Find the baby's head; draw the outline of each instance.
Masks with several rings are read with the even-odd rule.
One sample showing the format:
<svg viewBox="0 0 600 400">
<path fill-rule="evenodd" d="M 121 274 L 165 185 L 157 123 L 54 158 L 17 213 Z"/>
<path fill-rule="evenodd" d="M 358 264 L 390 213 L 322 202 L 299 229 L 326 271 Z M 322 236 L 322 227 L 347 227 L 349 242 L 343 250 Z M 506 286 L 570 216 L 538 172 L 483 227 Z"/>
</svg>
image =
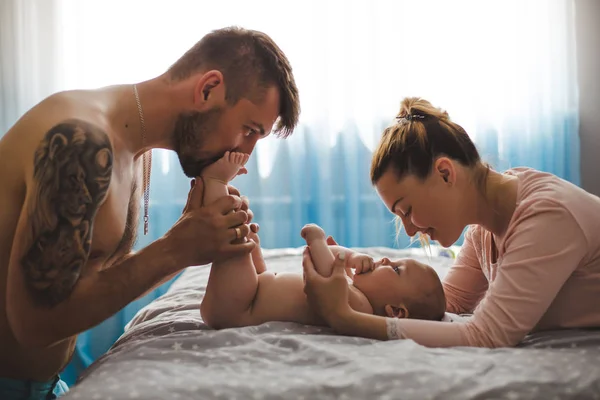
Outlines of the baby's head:
<svg viewBox="0 0 600 400">
<path fill-rule="evenodd" d="M 408 318 L 430 320 L 442 320 L 446 307 L 446 300 L 441 282 L 435 270 L 429 266 L 412 259 L 399 260 L 400 265 L 394 267 L 387 265 L 379 266 L 372 271 L 354 276 L 353 285 L 357 288 L 369 299 L 375 314 L 389 317 Z"/>
</svg>

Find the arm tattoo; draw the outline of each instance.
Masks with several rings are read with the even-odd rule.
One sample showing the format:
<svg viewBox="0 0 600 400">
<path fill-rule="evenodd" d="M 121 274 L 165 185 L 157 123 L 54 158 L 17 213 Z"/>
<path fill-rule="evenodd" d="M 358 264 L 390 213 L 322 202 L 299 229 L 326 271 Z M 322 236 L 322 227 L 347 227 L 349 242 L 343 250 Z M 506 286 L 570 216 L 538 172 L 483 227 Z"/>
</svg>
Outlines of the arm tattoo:
<svg viewBox="0 0 600 400">
<path fill-rule="evenodd" d="M 107 192 L 111 177 L 113 161 L 112 147 L 107 135 L 100 128 L 80 120 L 67 120 L 53 127 L 45 136 L 35 154 L 34 163 L 34 194 L 29 204 L 29 245 L 21 261 L 26 283 L 36 303 L 51 307 L 65 300 L 70 295 L 89 256 L 94 217 Z"/>
</svg>

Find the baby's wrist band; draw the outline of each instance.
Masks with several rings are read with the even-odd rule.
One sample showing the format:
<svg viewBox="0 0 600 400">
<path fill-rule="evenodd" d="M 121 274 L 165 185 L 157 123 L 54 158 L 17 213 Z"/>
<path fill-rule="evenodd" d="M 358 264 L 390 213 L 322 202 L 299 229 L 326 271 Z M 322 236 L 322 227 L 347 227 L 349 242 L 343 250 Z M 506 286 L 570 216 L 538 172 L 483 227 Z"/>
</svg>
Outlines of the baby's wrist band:
<svg viewBox="0 0 600 400">
<path fill-rule="evenodd" d="M 387 338 L 390 340 L 395 340 L 400 339 L 400 336 L 398 328 L 398 320 L 397 318 L 393 318 L 387 317 L 386 320 L 386 324 Z"/>
</svg>

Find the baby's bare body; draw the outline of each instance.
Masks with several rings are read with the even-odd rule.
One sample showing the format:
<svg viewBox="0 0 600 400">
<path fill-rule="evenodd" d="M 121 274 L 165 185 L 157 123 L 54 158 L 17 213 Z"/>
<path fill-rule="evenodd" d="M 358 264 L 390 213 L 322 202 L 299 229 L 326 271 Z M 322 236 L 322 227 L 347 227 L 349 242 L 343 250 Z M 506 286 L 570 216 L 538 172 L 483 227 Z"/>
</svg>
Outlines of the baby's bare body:
<svg viewBox="0 0 600 400">
<path fill-rule="evenodd" d="M 274 273 L 267 270 L 261 251 L 259 238 L 256 230 L 247 236 L 257 244 L 251 254 L 216 262 L 212 265 L 206 292 L 201 305 L 201 315 L 209 326 L 218 329 L 262 324 L 269 321 L 284 321 L 315 325 L 327 325 L 308 302 L 304 292 L 304 278 L 302 273 Z M 301 235 L 306 241 L 317 271 L 324 276 L 331 275 L 333 262 L 340 253 L 345 254 L 346 277 L 349 288 L 347 302 L 353 310 L 363 313 L 382 315 L 398 318 L 406 318 L 410 315 L 424 315 L 419 309 L 438 306 L 445 307 L 440 281 L 434 270 L 430 267 L 409 259 L 392 262 L 385 258 L 375 262 L 372 257 L 337 245 L 328 244 L 323 230 L 315 224 L 308 224 L 301 231 Z M 239 153 L 227 153 L 224 157 L 205 170 L 203 177 L 206 182 L 206 204 L 210 203 L 227 194 L 226 183 L 237 175 L 245 172 L 244 165 L 249 158 Z"/>
<path fill-rule="evenodd" d="M 267 270 L 260 248 L 260 239 L 255 231 L 247 236 L 258 244 L 251 254 L 214 263 L 211 268 L 207 290 L 201 305 L 201 313 L 204 320 L 209 326 L 218 329 L 254 325 L 270 321 L 284 321 L 315 325 L 324 325 L 324 321 L 319 316 L 308 304 L 304 291 L 303 275 L 299 273 L 275 273 Z M 222 159 L 206 169 L 203 176 L 206 182 L 206 203 L 208 204 L 227 194 L 226 183 L 244 170 L 244 165 L 249 159 L 237 153 L 227 153 Z M 352 274 L 348 269 L 348 282 L 350 289 L 348 299 L 349 305 L 358 312 L 374 313 L 367 297 L 353 285 Z M 349 265 L 361 265 L 367 258 L 372 266 L 372 260 L 369 256 L 352 251 L 339 246 L 327 246 L 334 255 L 342 251 L 347 254 Z"/>
<path fill-rule="evenodd" d="M 201 311 L 203 319 L 208 325 L 216 329 L 256 325 L 271 321 L 294 322 L 311 325 L 326 325 L 316 312 L 310 307 L 305 296 L 303 275 L 300 273 L 264 271 L 258 275 L 253 263 L 248 260 L 240 260 L 236 265 L 230 261 L 225 262 L 230 265 L 213 264 L 206 293 L 201 306 Z M 373 310 L 367 297 L 353 285 L 350 270 L 347 278 L 349 287 L 348 304 L 356 311 L 373 314 Z M 331 251 L 335 254 L 344 250 L 351 257 L 369 257 L 339 246 L 330 246 Z M 258 242 L 258 236 L 250 234 L 250 239 Z M 232 283 L 227 276 L 234 275 Z"/>
</svg>

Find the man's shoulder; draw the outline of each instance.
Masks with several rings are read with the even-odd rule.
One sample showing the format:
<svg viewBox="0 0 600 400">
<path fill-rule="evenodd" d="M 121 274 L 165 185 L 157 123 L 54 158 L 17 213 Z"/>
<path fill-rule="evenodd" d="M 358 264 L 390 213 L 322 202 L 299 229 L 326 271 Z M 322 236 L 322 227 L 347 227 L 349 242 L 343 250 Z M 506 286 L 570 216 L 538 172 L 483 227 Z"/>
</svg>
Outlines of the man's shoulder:
<svg viewBox="0 0 600 400">
<path fill-rule="evenodd" d="M 90 118 L 94 106 L 85 102 L 86 96 L 76 91 L 57 93 L 48 97 L 35 106 L 20 118 L 17 122 L 6 134 L 0 147 L 0 153 L 6 153 L 11 159 L 11 168 L 17 169 L 21 168 L 25 170 L 25 175 L 31 176 L 31 170 L 42 150 L 49 151 L 70 148 L 76 148 L 83 152 L 87 147 L 111 149 L 112 140 L 107 130 L 102 116 Z"/>
<path fill-rule="evenodd" d="M 63 92 L 58 92 L 47 97 L 38 103 L 22 115 L 9 130 L 6 134 L 8 138 L 15 136 L 19 136 L 19 143 L 29 138 L 33 142 L 39 139 L 54 126 L 63 121 L 73 119 L 85 121 L 91 124 L 100 126 L 104 125 L 105 117 L 98 110 L 93 93 L 89 91 L 65 91 Z"/>
<path fill-rule="evenodd" d="M 90 91 L 76 90 L 70 90 L 68 91 L 63 91 L 52 94 L 42 100 L 25 113 L 17 122 L 14 127 L 18 128 L 20 124 L 34 124 L 40 127 L 41 131 L 45 127 L 49 127 L 55 124 L 59 121 L 74 118 L 80 118 L 90 112 L 93 107 L 94 96 Z"/>
</svg>

